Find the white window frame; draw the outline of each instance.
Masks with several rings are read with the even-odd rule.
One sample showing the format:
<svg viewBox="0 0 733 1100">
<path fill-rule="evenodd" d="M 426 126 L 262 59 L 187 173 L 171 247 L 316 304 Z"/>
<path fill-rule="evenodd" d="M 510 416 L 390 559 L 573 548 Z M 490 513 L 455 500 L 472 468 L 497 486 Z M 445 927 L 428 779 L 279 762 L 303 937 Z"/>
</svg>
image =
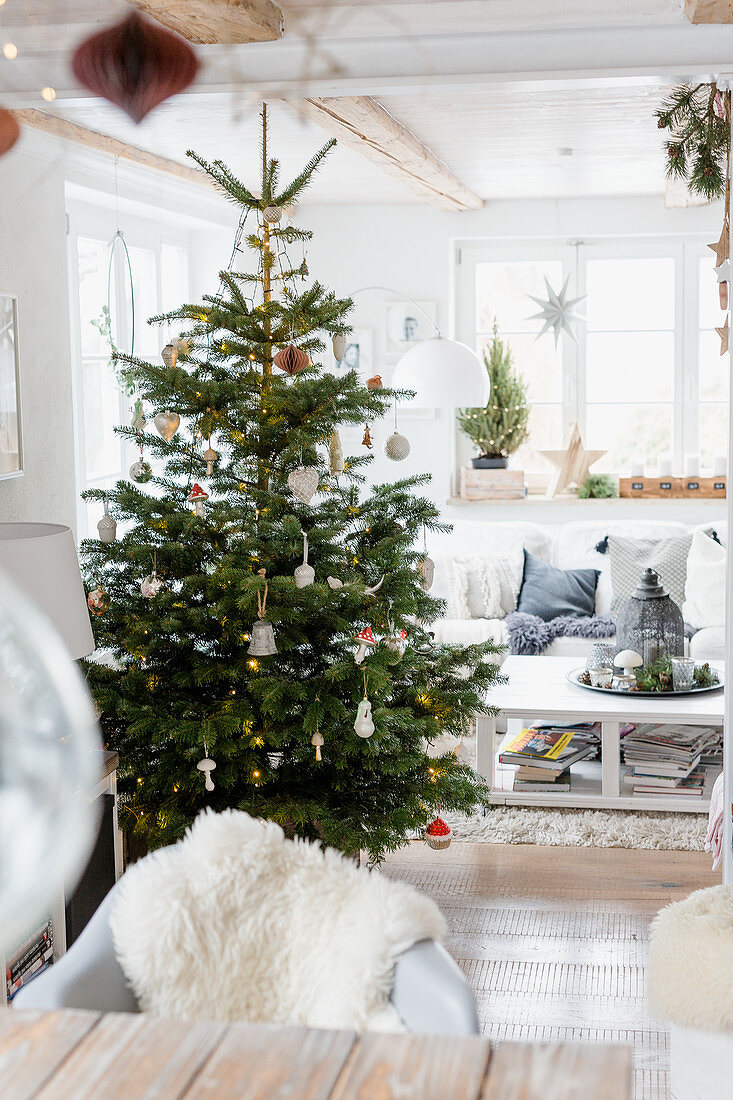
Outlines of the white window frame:
<svg viewBox="0 0 733 1100">
<path fill-rule="evenodd" d="M 579 242 L 548 238 L 531 241 L 524 239 L 455 241 L 455 332 L 458 339 L 476 348 L 478 330 L 476 312 L 476 265 L 483 262 L 561 261 L 563 270 L 562 282 L 570 275 L 569 293 L 572 297 L 586 294 L 586 265 L 589 260 L 612 258 L 648 258 L 669 257 L 675 260 L 675 327 L 672 449 L 674 466 L 681 469 L 686 454 L 699 454 L 699 418 L 701 403 L 699 396 L 699 259 L 704 256 L 710 257 L 710 293 L 715 295 L 714 260 L 706 245 L 706 238 L 697 235 L 614 238 L 587 238 Z M 564 432 L 577 420 L 582 433 L 586 427 L 586 323 L 581 319 L 576 328 L 577 344 L 566 336 L 562 337 L 562 411 Z M 533 305 L 528 299 L 528 316 Z"/>
</svg>

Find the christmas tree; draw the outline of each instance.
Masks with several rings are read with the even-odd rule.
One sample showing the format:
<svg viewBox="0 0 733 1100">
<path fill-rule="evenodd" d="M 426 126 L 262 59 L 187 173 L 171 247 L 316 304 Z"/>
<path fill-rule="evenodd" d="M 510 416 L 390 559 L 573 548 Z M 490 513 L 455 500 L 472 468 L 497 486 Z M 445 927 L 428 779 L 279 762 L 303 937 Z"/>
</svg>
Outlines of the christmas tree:
<svg viewBox="0 0 733 1100">
<path fill-rule="evenodd" d="M 527 401 L 527 385 L 514 368 L 511 350 L 498 335 L 498 324 L 494 319 L 492 339 L 488 351 L 484 350 L 483 357 L 491 386 L 489 402 L 485 408 L 471 408 L 464 410 L 458 418 L 460 427 L 479 448 L 481 457 L 495 458 L 506 457 L 515 452 L 528 437 L 529 407 Z"/>
<path fill-rule="evenodd" d="M 430 747 L 445 731 L 464 733 L 497 673 L 490 646 L 435 646 L 426 628 L 442 610 L 428 592 L 432 565 L 423 548 L 424 531 L 446 530 L 433 503 L 414 494 L 429 478 L 416 475 L 368 489 L 364 472 L 369 450 L 343 461 L 338 426 L 367 424 L 390 409 L 392 391 L 365 387 L 353 370 L 336 377 L 316 365 L 327 340 L 342 344 L 351 303 L 326 290 L 288 250 L 311 237 L 285 218 L 334 143 L 324 146 L 291 184 L 279 186 L 278 161 L 268 159 L 266 107 L 262 114 L 262 192 L 256 196 L 223 165 L 189 154 L 241 211 L 231 260 L 215 294 L 150 322 L 181 331 L 155 364 L 117 353 L 139 399 L 133 424 L 117 430 L 140 445 L 140 460 L 107 497 L 111 519 L 82 549 L 97 646 L 112 653 L 115 661 L 84 663 L 108 746 L 120 752 L 121 820 L 151 847 L 176 840 L 201 809 L 235 807 L 279 822 L 289 831 L 377 860 L 442 809 L 471 811 L 486 795 L 476 774 L 449 752 L 431 756 Z M 245 253 L 254 259 L 249 270 L 237 270 Z M 92 489 L 84 497 L 102 501 L 106 494 Z"/>
</svg>

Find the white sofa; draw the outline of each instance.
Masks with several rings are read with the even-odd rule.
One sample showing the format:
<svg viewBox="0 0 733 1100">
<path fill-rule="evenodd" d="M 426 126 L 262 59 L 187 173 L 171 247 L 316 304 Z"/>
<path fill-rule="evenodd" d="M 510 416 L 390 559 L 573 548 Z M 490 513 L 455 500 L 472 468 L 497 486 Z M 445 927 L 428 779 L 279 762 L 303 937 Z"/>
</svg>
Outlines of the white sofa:
<svg viewBox="0 0 733 1100">
<path fill-rule="evenodd" d="M 629 538 L 656 539 L 693 532 L 696 528 L 677 522 L 648 522 L 643 520 L 577 522 L 554 526 L 525 522 L 457 521 L 450 534 L 434 534 L 428 549 L 437 566 L 431 594 L 444 599 L 448 599 L 448 557 L 515 555 L 521 546 L 542 560 L 563 569 L 590 567 L 600 571 L 596 595 L 596 615 L 610 617 L 612 594 L 609 554 L 599 554 L 594 547 L 608 534 Z M 437 641 L 469 643 L 491 640 L 507 643 L 507 631 L 502 619 L 458 619 L 445 617 L 433 625 Z M 690 642 L 690 655 L 701 660 L 724 659 L 724 629 L 718 625 L 699 629 Z M 544 652 L 548 655 L 585 657 L 594 640 L 573 637 L 556 639 Z M 713 527 L 722 541 L 727 543 L 724 525 L 716 523 L 700 525 L 703 530 Z M 724 591 L 720 592 L 721 608 L 724 602 Z"/>
</svg>

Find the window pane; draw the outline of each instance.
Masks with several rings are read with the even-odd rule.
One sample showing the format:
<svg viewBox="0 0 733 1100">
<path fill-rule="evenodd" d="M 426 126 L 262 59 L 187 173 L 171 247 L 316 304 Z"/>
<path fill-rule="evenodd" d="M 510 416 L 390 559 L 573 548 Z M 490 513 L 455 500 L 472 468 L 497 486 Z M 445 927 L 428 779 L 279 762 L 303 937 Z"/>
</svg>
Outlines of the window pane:
<svg viewBox="0 0 733 1100">
<path fill-rule="evenodd" d="M 591 402 L 607 402 L 609 397 L 624 398 L 631 401 L 672 401 L 674 396 L 674 333 L 646 332 L 593 333 L 587 335 L 587 399 Z"/>
<path fill-rule="evenodd" d="M 526 471 L 551 471 L 553 465 L 536 452 L 545 449 L 560 449 L 563 445 L 562 407 L 558 405 L 534 405 L 530 412 L 529 422 L 530 438 L 512 457 L 510 463 L 513 468 L 520 468 Z"/>
<path fill-rule="evenodd" d="M 704 401 L 713 401 L 728 400 L 730 360 L 728 355 L 720 356 L 720 339 L 716 332 L 701 331 L 699 339 L 699 398 Z"/>
<path fill-rule="evenodd" d="M 115 377 L 106 360 L 83 360 L 82 367 L 82 379 L 84 399 L 84 416 L 86 480 L 117 474 L 121 463 L 121 444 L 119 439 L 112 430 L 120 421 L 119 404 L 119 393 Z"/>
<path fill-rule="evenodd" d="M 562 398 L 562 354 L 560 346 L 556 350 L 553 340 L 537 340 L 535 334 L 508 334 L 500 333 L 503 342 L 511 351 L 514 366 L 522 377 L 529 383 L 528 396 L 530 401 L 560 402 Z M 491 337 L 484 337 L 479 347 L 479 355 L 490 345 Z"/>
<path fill-rule="evenodd" d="M 189 298 L 188 261 L 187 249 L 179 246 L 163 243 L 161 247 L 161 312 L 170 312 L 187 302 Z"/>
<path fill-rule="evenodd" d="M 637 258 L 588 260 L 586 272 L 588 298 L 581 305 L 585 310 L 589 330 L 650 330 L 674 328 L 675 294 L 675 260 L 670 258 Z"/>
<path fill-rule="evenodd" d="M 560 261 L 544 261 L 476 263 L 476 307 L 477 329 L 481 332 L 491 332 L 495 317 L 500 330 L 506 332 L 536 332 L 538 323 L 527 319 L 540 308 L 527 297 L 531 294 L 540 297 L 546 296 L 545 275 L 554 289 L 560 289 L 562 282 L 562 266 Z"/>
<path fill-rule="evenodd" d="M 709 257 L 701 258 L 699 265 L 699 324 L 701 328 L 712 329 L 716 326 L 722 325 L 724 318 L 720 305 L 717 278 L 715 274 L 715 258 L 710 252 Z"/>
<path fill-rule="evenodd" d="M 160 350 L 160 338 L 158 326 L 148 326 L 147 319 L 159 312 L 158 304 L 156 266 L 156 254 L 152 250 L 135 246 L 128 246 L 129 250 L 134 291 L 135 341 L 135 355 L 149 357 L 157 356 Z M 129 277 L 124 280 L 126 309 L 128 316 L 130 312 Z"/>
<path fill-rule="evenodd" d="M 77 251 L 79 286 L 81 345 L 82 355 L 106 355 L 109 350 L 109 344 L 106 338 L 102 336 L 95 322 L 103 323 L 102 312 L 107 305 L 107 287 L 109 256 L 108 243 L 104 241 L 79 237 L 77 241 Z"/>
<path fill-rule="evenodd" d="M 708 404 L 700 406 L 700 441 L 701 463 L 703 467 L 711 467 L 714 456 L 727 454 L 728 448 L 728 404 Z"/>
<path fill-rule="evenodd" d="M 608 453 L 594 465 L 593 472 L 608 471 L 622 473 L 628 471 L 632 457 L 641 456 L 650 464 L 655 464 L 660 453 L 671 452 L 673 416 L 671 405 L 656 405 L 601 404 L 589 406 L 587 412 L 587 427 L 584 436 L 584 445 L 590 449 L 605 449 Z"/>
</svg>

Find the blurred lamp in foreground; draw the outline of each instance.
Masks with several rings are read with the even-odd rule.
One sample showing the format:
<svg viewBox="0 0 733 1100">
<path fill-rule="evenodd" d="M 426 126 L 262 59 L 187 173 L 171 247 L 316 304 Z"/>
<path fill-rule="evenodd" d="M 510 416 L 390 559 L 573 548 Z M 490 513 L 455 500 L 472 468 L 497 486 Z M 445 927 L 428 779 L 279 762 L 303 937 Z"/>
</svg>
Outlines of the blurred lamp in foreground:
<svg viewBox="0 0 733 1100">
<path fill-rule="evenodd" d="M 64 890 L 73 887 L 89 855 L 96 833 L 96 811 L 88 796 L 100 777 L 100 741 L 91 702 L 80 674 L 69 659 L 68 651 L 48 620 L 2 572 L 0 579 L 0 812 L 0 952 L 11 949 L 30 932 Z"/>
<path fill-rule="evenodd" d="M 411 407 L 419 408 L 438 407 L 458 408 L 465 407 L 484 407 L 489 402 L 490 384 L 488 373 L 474 351 L 464 344 L 437 335 L 418 344 L 406 353 L 398 363 L 391 384 L 392 389 L 415 390 L 416 396 L 411 402 Z"/>
</svg>

